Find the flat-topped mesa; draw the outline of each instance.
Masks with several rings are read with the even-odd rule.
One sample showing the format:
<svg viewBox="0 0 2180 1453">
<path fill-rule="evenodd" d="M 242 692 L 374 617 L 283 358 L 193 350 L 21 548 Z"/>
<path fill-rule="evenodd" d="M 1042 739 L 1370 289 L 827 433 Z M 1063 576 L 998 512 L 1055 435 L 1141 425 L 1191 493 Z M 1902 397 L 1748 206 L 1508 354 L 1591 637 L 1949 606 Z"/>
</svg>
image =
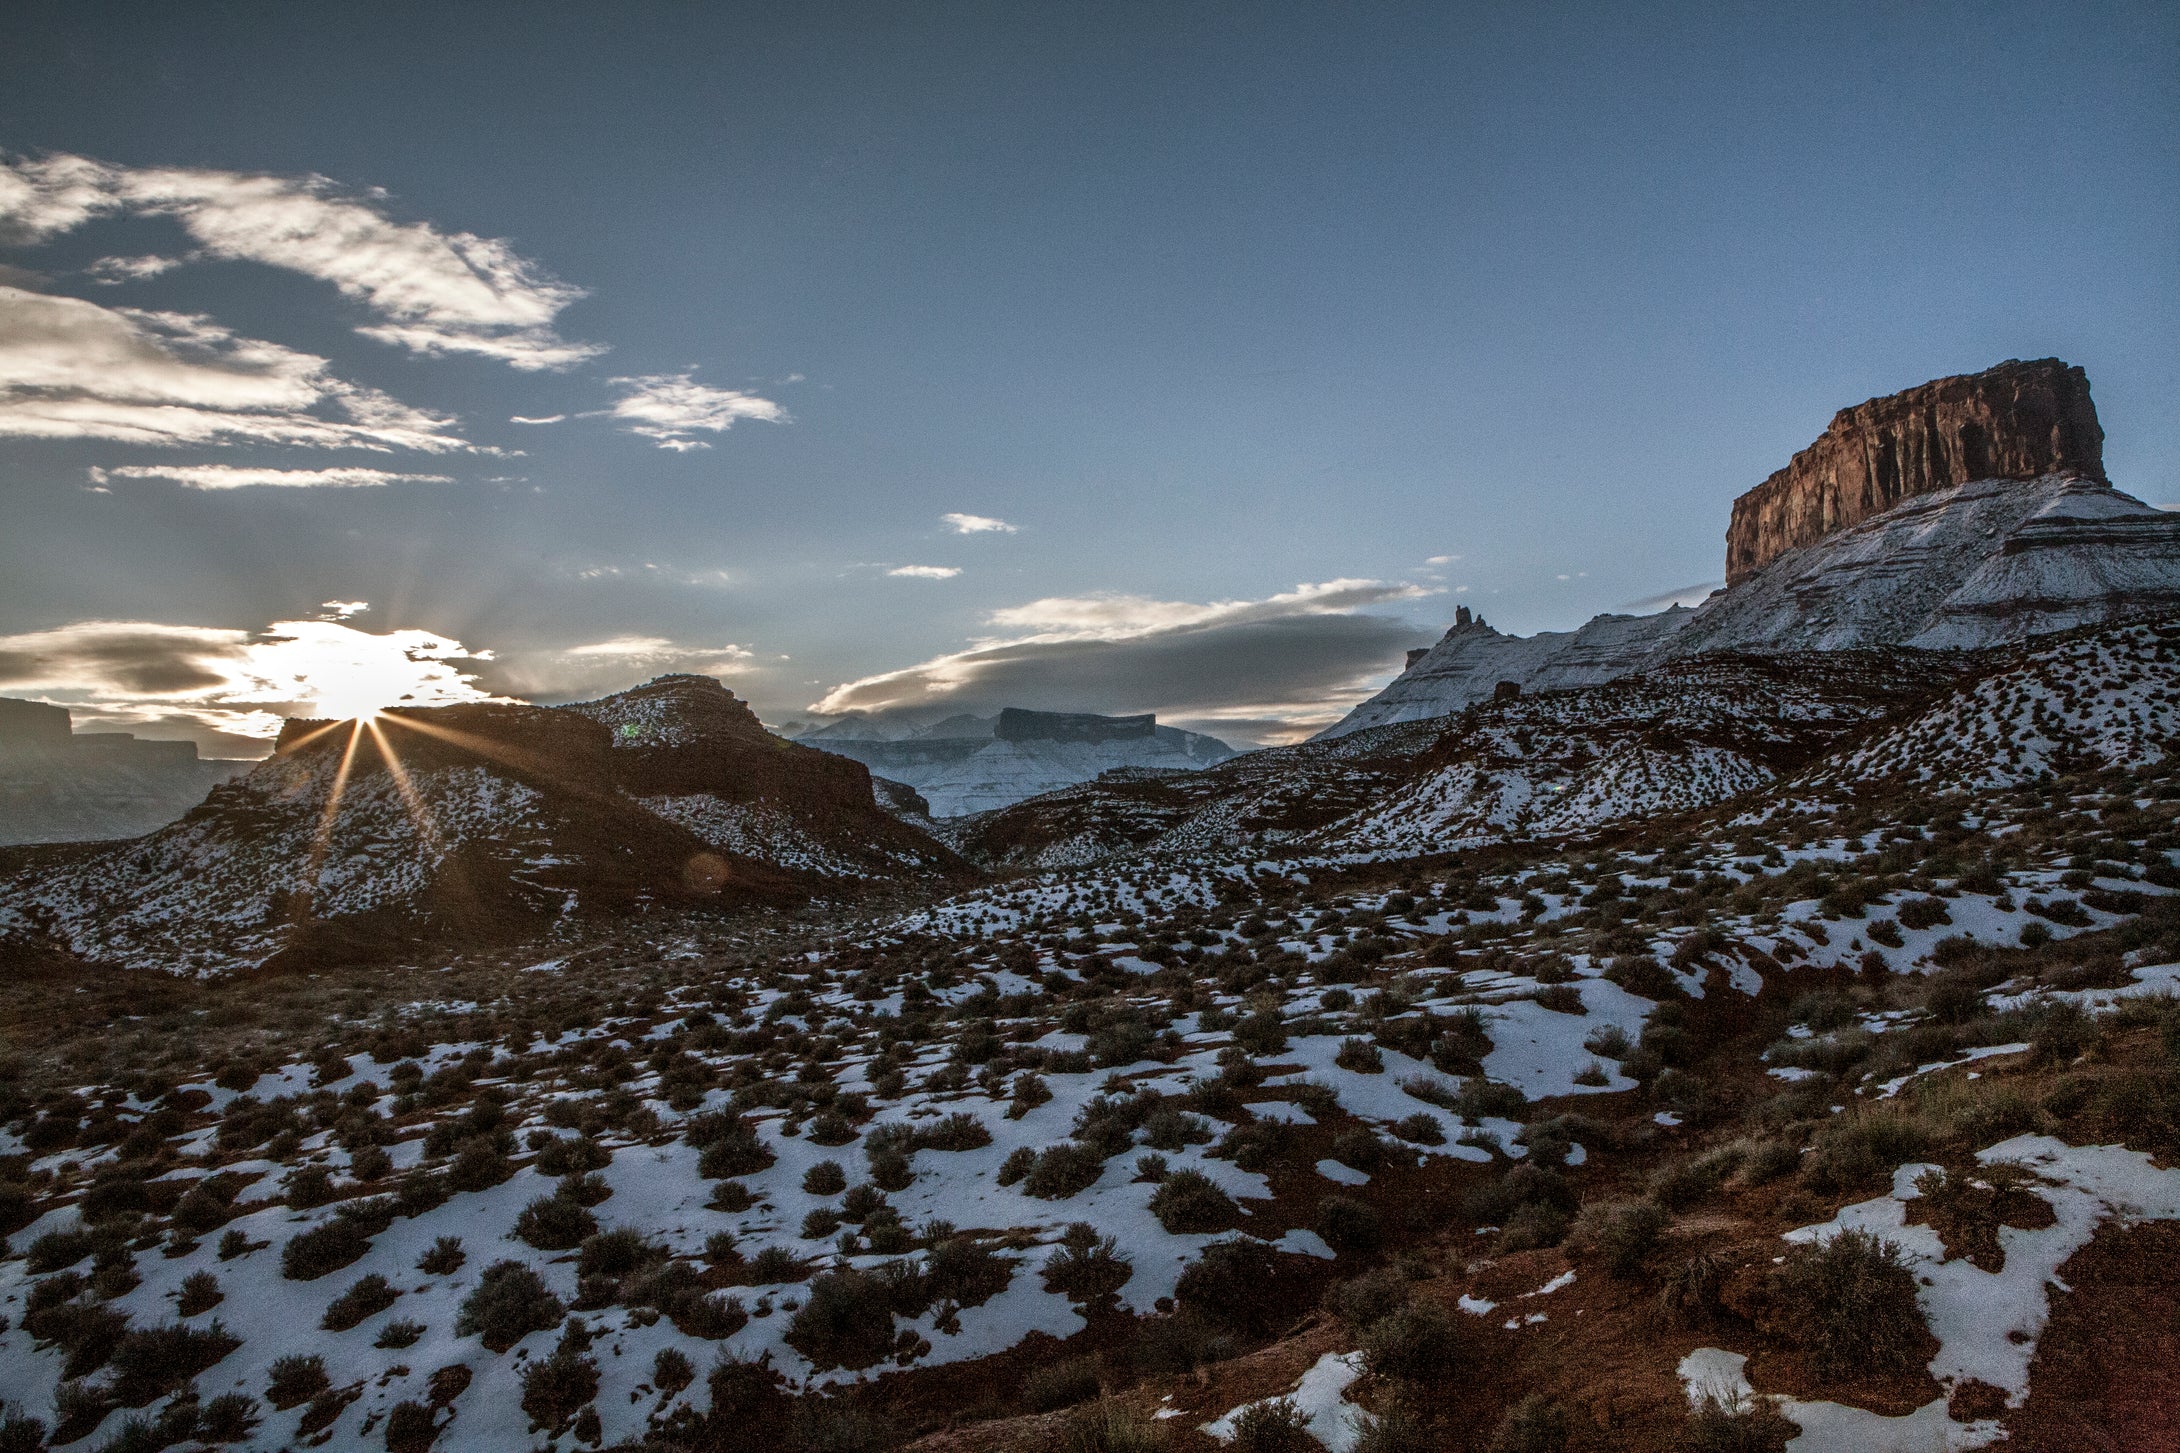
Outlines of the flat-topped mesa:
<svg viewBox="0 0 2180 1453">
<path fill-rule="evenodd" d="M 2026 361 L 2010 360 L 1982 373 L 1944 378 L 1839 411 L 1820 439 L 1795 455 L 1790 464 L 1735 501 L 1727 537 L 1727 582 L 1735 585 L 1776 557 L 1868 519 L 1915 495 L 1979 480 L 2071 476 L 2103 482 L 2102 434 L 2084 370 L 2054 358 Z"/>
<path fill-rule="evenodd" d="M 1057 713 L 1007 707 L 1001 710 L 993 733 L 997 739 L 1016 742 L 1041 741 L 1095 743 L 1108 741 L 1150 739 L 1156 737 L 1156 719 L 1154 714 L 1111 716 L 1084 713 Z"/>
</svg>

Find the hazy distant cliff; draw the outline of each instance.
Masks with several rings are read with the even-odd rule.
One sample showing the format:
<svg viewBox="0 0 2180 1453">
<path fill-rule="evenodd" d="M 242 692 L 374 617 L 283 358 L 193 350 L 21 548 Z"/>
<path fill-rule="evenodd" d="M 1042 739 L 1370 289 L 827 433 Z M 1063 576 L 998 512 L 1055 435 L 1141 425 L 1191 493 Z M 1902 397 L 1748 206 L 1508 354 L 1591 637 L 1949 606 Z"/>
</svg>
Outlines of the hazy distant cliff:
<svg viewBox="0 0 2180 1453">
<path fill-rule="evenodd" d="M 170 822 L 200 801 L 208 789 L 249 768 L 248 761 L 200 760 L 192 741 L 139 740 L 127 732 L 75 733 L 67 709 L 32 701 L 0 698 L 0 845 L 134 837 Z"/>
</svg>

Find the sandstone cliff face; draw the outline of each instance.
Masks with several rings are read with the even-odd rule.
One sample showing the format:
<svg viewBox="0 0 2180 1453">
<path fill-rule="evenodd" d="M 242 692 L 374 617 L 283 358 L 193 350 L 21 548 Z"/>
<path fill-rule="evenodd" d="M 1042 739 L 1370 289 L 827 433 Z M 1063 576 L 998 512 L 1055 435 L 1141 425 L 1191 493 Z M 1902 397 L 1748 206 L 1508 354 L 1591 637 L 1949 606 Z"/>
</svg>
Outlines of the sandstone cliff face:
<svg viewBox="0 0 2180 1453">
<path fill-rule="evenodd" d="M 1735 502 L 1727 538 L 1727 581 L 1735 585 L 1781 554 L 1862 522 L 1914 496 L 1975 481 L 2060 475 L 2103 481 L 2101 430 L 2083 370 L 2055 359 L 2008 361 L 1982 373 L 1945 378 L 1840 411 L 1820 438 L 1782 469 Z"/>
</svg>

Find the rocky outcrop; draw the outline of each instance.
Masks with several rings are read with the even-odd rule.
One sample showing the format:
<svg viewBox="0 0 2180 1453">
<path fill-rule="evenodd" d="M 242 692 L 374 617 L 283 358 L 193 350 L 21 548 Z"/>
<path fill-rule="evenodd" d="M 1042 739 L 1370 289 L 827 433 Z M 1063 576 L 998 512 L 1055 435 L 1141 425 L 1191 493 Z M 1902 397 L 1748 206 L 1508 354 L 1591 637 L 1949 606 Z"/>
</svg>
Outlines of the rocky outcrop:
<svg viewBox="0 0 2180 1453">
<path fill-rule="evenodd" d="M 1437 646 L 1323 735 L 1339 736 L 1373 727 L 1448 715 L 1491 698 L 1499 681 L 1517 682 L 1526 691 L 1557 690 L 1606 682 L 1706 653 L 1843 651 L 1885 646 L 1981 650 L 2109 620 L 2180 611 L 2180 514 L 2157 510 L 2098 481 L 2051 474 L 2032 480 L 1983 480 L 1927 492 L 1784 555 L 1693 609 L 1677 607 L 1649 616 L 1601 615 L 1574 632 L 1505 636 L 1465 612 Z"/>
<path fill-rule="evenodd" d="M 1935 649 L 1985 649 L 2108 620 L 2180 609 L 2180 515 L 2157 510 L 2100 482 L 2054 474 L 2030 481 L 1982 480 L 1925 493 L 1783 557 L 1706 602 L 1670 643 L 1669 656 L 1724 650 L 1772 653 L 1898 645 Z"/>
<path fill-rule="evenodd" d="M 1598 684 L 1709 652 L 1785 653 L 1904 646 L 1932 649 L 1985 649 L 2095 623 L 2180 610 L 2180 517 L 2113 489 L 2103 478 L 2101 433 L 2082 370 L 2048 358 L 1943 380 L 1839 412 L 1825 436 L 1735 505 L 1728 540 L 1729 585 L 1695 606 L 1645 616 L 1601 615 L 1574 631 L 1504 636 L 1462 607 L 1446 637 L 1321 737 L 1449 715 L 1490 698 L 1501 681 L 1535 692 Z"/>
<path fill-rule="evenodd" d="M 2103 482 L 2102 434 L 2083 369 L 2049 358 L 2030 361 L 2010 360 L 1982 373 L 1943 378 L 1838 412 L 1822 436 L 1771 477 L 1735 501 L 1727 537 L 1727 581 L 1734 586 L 1782 554 L 1881 514 L 1915 496 L 1976 481 L 2065 476 Z"/>
<path fill-rule="evenodd" d="M 951 853 L 879 802 L 868 766 L 849 757 L 788 741 L 765 729 L 748 706 L 712 677 L 675 673 L 593 702 L 558 708 L 559 712 L 597 724 L 610 732 L 609 769 L 614 785 L 655 813 L 687 828 L 712 846 L 796 870 L 844 879 L 876 879 L 950 872 L 957 866 Z"/>
<path fill-rule="evenodd" d="M 765 729 L 750 708 L 713 677 L 675 673 L 596 701 L 571 705 L 559 710 L 600 723 L 610 730 L 614 773 L 623 789 L 637 796 L 706 792 L 735 803 L 769 799 L 812 809 L 874 809 L 869 770 L 856 761 L 782 739 Z"/>
<path fill-rule="evenodd" d="M 1533 691 L 1596 685 L 1643 668 L 1694 615 L 1682 606 L 1649 616 L 1600 615 L 1573 632 L 1542 632 L 1526 637 L 1504 635 L 1464 606 L 1457 609 L 1455 623 L 1434 647 L 1411 658 L 1400 676 L 1321 735 L 1342 736 L 1369 728 L 1438 717 L 1493 697 L 1503 684 Z"/>
</svg>

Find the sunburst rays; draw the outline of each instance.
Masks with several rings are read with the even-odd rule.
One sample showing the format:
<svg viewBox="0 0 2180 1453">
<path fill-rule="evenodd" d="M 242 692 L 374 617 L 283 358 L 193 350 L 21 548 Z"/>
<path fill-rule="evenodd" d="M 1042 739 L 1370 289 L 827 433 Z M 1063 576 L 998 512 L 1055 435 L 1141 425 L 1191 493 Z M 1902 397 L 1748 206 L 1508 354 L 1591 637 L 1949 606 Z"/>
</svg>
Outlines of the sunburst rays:
<svg viewBox="0 0 2180 1453">
<path fill-rule="evenodd" d="M 308 746 L 345 726 L 348 730 L 313 836 L 304 875 L 309 896 L 316 896 L 363 738 L 367 733 L 420 840 L 434 853 L 443 851 L 443 842 L 434 815 L 380 723 L 399 719 L 372 714 L 324 724 L 288 745 L 289 752 Z"/>
<path fill-rule="evenodd" d="M 385 718 L 374 716 L 362 722 L 377 746 L 390 778 L 420 838 L 429 850 L 436 854 L 444 850 L 437 826 L 428 805 L 417 791 L 408 772 L 380 724 Z"/>
<path fill-rule="evenodd" d="M 309 896 L 314 899 L 319 887 L 323 864 L 331 845 L 335 824 L 353 766 L 363 728 L 361 721 L 351 720 L 345 723 L 350 729 L 348 738 L 336 767 L 311 845 L 305 876 Z M 336 723 L 311 734 L 310 740 L 344 723 Z"/>
</svg>

